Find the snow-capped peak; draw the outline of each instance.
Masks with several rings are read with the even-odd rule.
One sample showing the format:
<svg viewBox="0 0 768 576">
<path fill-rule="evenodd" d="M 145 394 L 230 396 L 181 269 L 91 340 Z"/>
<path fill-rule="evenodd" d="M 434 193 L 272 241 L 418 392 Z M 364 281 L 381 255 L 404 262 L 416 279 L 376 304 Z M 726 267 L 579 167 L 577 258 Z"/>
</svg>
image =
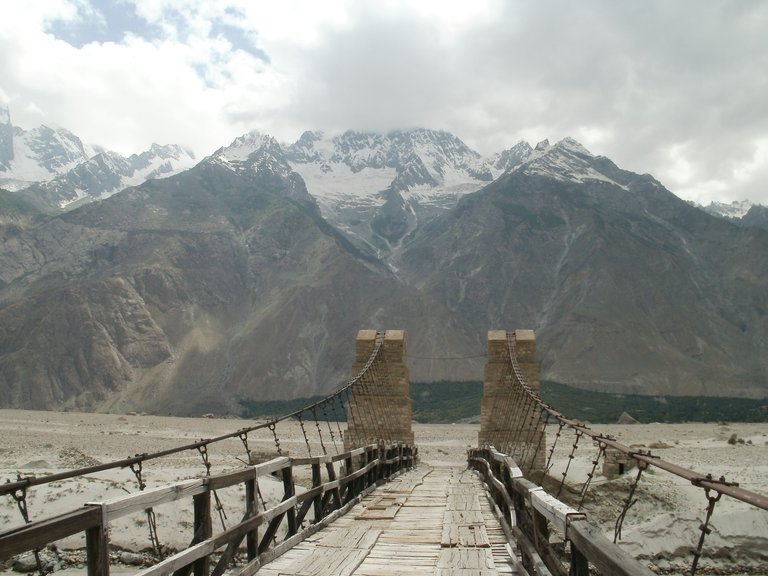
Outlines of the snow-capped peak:
<svg viewBox="0 0 768 576">
<path fill-rule="evenodd" d="M 213 156 L 220 156 L 229 161 L 240 162 L 247 160 L 250 155 L 266 147 L 275 150 L 280 150 L 280 146 L 275 139 L 256 130 L 254 130 L 234 139 L 230 145 L 217 151 Z"/>
<path fill-rule="evenodd" d="M 715 201 L 711 201 L 709 205 L 705 206 L 700 206 L 703 210 L 713 215 L 730 219 L 742 219 L 752 207 L 754 203 L 748 200 L 742 200 L 729 203 Z"/>
<path fill-rule="evenodd" d="M 529 144 L 524 141 L 520 141 L 512 147 L 494 155 L 491 160 L 493 167 L 500 173 L 508 172 L 516 168 L 529 158 L 533 150 Z"/>
<path fill-rule="evenodd" d="M 310 193 L 315 196 L 325 215 L 331 218 L 341 209 L 380 206 L 386 201 L 388 192 L 401 194 L 404 201 L 447 208 L 453 205 L 460 196 L 475 191 L 492 180 L 495 174 L 493 166 L 454 135 L 443 131 L 419 128 L 393 131 L 386 134 L 349 130 L 336 136 L 317 132 L 306 132 L 293 144 L 286 147 L 286 156 L 292 168 L 302 176 Z"/>
<path fill-rule="evenodd" d="M 272 136 L 253 131 L 236 138 L 229 146 L 221 148 L 210 156 L 206 160 L 226 167 L 240 174 L 256 174 L 265 170 L 284 177 L 288 176 L 292 171 L 285 157 L 282 147 Z"/>
<path fill-rule="evenodd" d="M 573 138 L 567 137 L 552 145 L 546 139 L 538 143 L 535 149 L 521 165 L 515 169 L 531 175 L 541 175 L 562 181 L 581 182 L 592 180 L 604 181 L 626 189 L 624 185 L 617 182 L 596 168 L 595 158 L 590 151 Z"/>
<path fill-rule="evenodd" d="M 561 148 L 566 149 L 575 153 L 581 154 L 585 156 L 592 157 L 591 152 L 580 143 L 574 139 L 570 137 L 566 137 L 554 145 Z"/>
</svg>

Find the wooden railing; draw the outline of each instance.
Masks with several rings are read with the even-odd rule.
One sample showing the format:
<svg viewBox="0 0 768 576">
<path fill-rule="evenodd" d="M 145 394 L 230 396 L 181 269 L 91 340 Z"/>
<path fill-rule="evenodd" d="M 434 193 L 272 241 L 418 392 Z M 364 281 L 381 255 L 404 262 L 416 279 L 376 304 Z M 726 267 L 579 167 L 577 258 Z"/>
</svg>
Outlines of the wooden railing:
<svg viewBox="0 0 768 576">
<path fill-rule="evenodd" d="M 529 573 L 541 576 L 557 575 L 589 576 L 591 564 L 602 574 L 622 576 L 649 576 L 653 573 L 605 537 L 597 526 L 588 521 L 586 515 L 561 502 L 546 492 L 543 488 L 524 478 L 522 472 L 511 458 L 490 447 L 470 450 L 468 454 L 468 465 L 482 475 L 495 506 L 497 515 L 509 540 L 516 541 L 522 556 L 523 565 Z M 570 558 L 564 559 L 571 564 L 567 568 L 550 543 L 550 528 L 557 530 L 570 545 Z"/>
<path fill-rule="evenodd" d="M 86 537 L 87 567 L 89 576 L 107 576 L 109 572 L 109 525 L 113 520 L 184 499 L 191 499 L 190 514 L 193 519 L 193 535 L 189 547 L 163 559 L 156 564 L 140 572 L 141 576 L 187 575 L 191 572 L 196 576 L 219 576 L 225 572 L 238 576 L 250 576 L 263 564 L 278 556 L 346 512 L 381 481 L 413 466 L 415 454 L 412 446 L 374 444 L 335 455 L 306 458 L 279 457 L 264 463 L 220 475 L 185 481 L 102 502 L 92 502 L 79 509 L 0 533 L 0 562 L 18 554 L 40 549 L 55 541 L 84 532 Z M 218 490 L 244 484 L 245 492 L 245 509 L 241 522 L 214 534 L 211 510 L 212 495 Z M 257 480 L 267 475 L 282 476 L 283 494 L 281 503 L 260 511 L 257 499 Z M 297 495 L 296 467 L 310 467 L 312 487 Z M 248 561 L 242 566 L 232 567 L 232 560 L 243 544 Z"/>
</svg>

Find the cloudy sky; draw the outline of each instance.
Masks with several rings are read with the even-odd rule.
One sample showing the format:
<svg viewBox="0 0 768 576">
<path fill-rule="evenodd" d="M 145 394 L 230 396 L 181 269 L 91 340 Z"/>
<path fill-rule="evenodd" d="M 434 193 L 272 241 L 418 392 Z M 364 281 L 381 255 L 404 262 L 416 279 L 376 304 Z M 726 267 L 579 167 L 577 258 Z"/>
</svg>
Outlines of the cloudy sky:
<svg viewBox="0 0 768 576">
<path fill-rule="evenodd" d="M 654 175 L 679 196 L 699 201 L 748 199 L 768 204 L 768 3 L 761 0 L 651 0 L 619 2 L 615 0 L 411 0 L 3 0 L 0 9 L 0 101 L 10 108 L 13 123 L 27 129 L 46 123 L 68 128 L 86 141 L 126 153 L 141 151 L 153 142 L 183 144 L 200 158 L 254 128 L 291 142 L 307 129 L 384 131 L 420 126 L 451 131 L 484 155 L 499 151 L 523 139 L 533 143 L 573 136 L 596 154 L 608 156 L 624 168 Z"/>
</svg>

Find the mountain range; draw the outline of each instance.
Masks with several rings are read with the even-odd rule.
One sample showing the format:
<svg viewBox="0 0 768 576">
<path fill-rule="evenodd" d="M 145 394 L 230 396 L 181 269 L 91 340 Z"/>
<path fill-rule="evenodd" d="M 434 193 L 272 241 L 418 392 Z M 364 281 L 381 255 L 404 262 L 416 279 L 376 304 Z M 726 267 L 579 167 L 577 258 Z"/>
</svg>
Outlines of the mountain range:
<svg viewBox="0 0 768 576">
<path fill-rule="evenodd" d="M 70 208 L 78 204 L 105 198 L 128 187 L 142 183 L 149 179 L 172 175 L 195 165 L 194 155 L 179 146 L 153 144 L 148 151 L 125 157 L 116 152 L 85 144 L 75 135 L 66 129 L 43 126 L 27 131 L 12 125 L 9 109 L 0 107 L 0 187 L 10 191 L 19 191 L 44 210 Z"/>
<path fill-rule="evenodd" d="M 768 246 L 768 231 L 757 226 L 737 225 L 678 199 L 651 176 L 625 171 L 571 139 L 531 146 L 524 143 L 485 159 L 450 133 L 419 129 L 386 134 L 306 132 L 290 146 L 258 133 L 245 134 L 188 169 L 111 193 L 80 186 L 81 198 L 103 198 L 52 216 L 47 208 L 61 201 L 45 187 L 67 173 L 68 190 L 77 189 L 78 174 L 95 174 L 84 166 L 109 166 L 103 150 L 73 165 L 60 154 L 47 154 L 55 177 L 15 192 L 0 192 L 0 405 L 8 407 L 156 412 L 184 415 L 204 412 L 237 413 L 240 400 L 284 399 L 329 392 L 350 376 L 356 331 L 361 328 L 405 328 L 413 381 L 481 380 L 487 329 L 535 328 L 543 378 L 587 389 L 653 395 L 768 396 L 768 265 L 763 256 Z"/>
</svg>

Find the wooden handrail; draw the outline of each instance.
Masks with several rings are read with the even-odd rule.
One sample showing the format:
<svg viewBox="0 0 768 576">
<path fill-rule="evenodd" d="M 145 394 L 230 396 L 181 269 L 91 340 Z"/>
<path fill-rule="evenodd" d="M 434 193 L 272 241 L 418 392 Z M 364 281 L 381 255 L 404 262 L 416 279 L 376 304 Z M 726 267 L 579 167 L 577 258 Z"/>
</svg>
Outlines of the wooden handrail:
<svg viewBox="0 0 768 576">
<path fill-rule="evenodd" d="M 587 563 L 597 567 L 601 573 L 622 576 L 652 576 L 652 572 L 602 535 L 598 527 L 589 522 L 586 515 L 561 502 L 524 477 L 512 459 L 491 447 L 470 450 L 468 454 L 468 465 L 482 474 L 496 507 L 510 524 L 522 544 L 521 549 L 527 566 L 536 573 L 541 573 L 541 560 L 552 574 L 560 574 L 562 569 L 549 544 L 548 526 L 553 526 L 571 543 L 572 555 L 571 573 L 577 576 L 585 576 L 589 573 Z M 499 479 L 494 472 L 495 464 L 503 477 Z"/>
<path fill-rule="evenodd" d="M 100 502 L 89 502 L 82 508 L 0 533 L 0 562 L 12 556 L 41 548 L 54 541 L 86 531 L 89 576 L 108 576 L 108 524 L 115 519 L 180 500 L 194 500 L 196 515 L 210 516 L 210 494 L 215 490 L 242 484 L 251 485 L 260 477 L 279 472 L 283 475 L 284 496 L 280 503 L 264 511 L 249 508 L 239 523 L 215 535 L 203 536 L 186 549 L 141 572 L 141 576 L 155 576 L 170 574 L 208 557 L 223 546 L 227 546 L 227 553 L 235 551 L 246 536 L 255 543 L 257 529 L 262 540 L 260 546 L 248 544 L 249 567 L 259 566 L 268 558 L 276 557 L 274 550 L 285 551 L 315 530 L 315 525 L 329 522 L 351 507 L 366 493 L 375 488 L 378 480 L 412 467 L 414 463 L 414 449 L 410 446 L 373 444 L 336 455 L 305 458 L 278 457 L 267 462 L 219 475 L 184 481 Z M 313 487 L 303 493 L 296 495 L 292 469 L 301 465 L 313 467 Z M 283 521 L 287 522 L 287 534 L 281 543 L 273 543 L 272 538 Z M 301 529 L 299 524 L 313 507 L 314 517 L 309 528 Z M 328 479 L 322 480 L 321 465 L 325 466 Z M 334 466 L 344 463 L 343 475 Z M 269 525 L 263 534 L 258 528 L 263 525 Z"/>
</svg>

